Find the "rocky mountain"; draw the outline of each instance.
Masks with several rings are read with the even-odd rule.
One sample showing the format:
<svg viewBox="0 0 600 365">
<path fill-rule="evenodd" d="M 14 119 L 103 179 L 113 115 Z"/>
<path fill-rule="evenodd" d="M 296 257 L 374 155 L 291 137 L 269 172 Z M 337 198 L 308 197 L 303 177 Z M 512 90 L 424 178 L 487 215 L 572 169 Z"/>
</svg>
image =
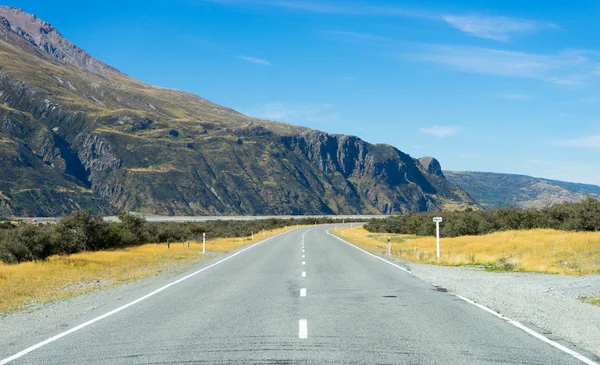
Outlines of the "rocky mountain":
<svg viewBox="0 0 600 365">
<path fill-rule="evenodd" d="M 600 186 L 574 183 L 552 180 L 521 175 L 480 172 L 454 171 L 444 171 L 446 178 L 464 189 L 485 208 L 504 207 L 511 206 L 521 208 L 542 208 L 553 204 L 565 202 L 578 202 L 588 197 L 600 198 Z"/>
<path fill-rule="evenodd" d="M 79 208 L 107 214 L 125 210 L 174 215 L 387 213 L 449 209 L 477 205 L 464 191 L 445 179 L 438 162 L 430 157 L 425 164 L 391 146 L 369 144 L 356 137 L 330 134 L 286 124 L 252 118 L 188 93 L 153 86 L 133 79 L 96 59 L 64 38 L 53 26 L 18 9 L 0 6 L 0 215 L 56 216 Z"/>
</svg>

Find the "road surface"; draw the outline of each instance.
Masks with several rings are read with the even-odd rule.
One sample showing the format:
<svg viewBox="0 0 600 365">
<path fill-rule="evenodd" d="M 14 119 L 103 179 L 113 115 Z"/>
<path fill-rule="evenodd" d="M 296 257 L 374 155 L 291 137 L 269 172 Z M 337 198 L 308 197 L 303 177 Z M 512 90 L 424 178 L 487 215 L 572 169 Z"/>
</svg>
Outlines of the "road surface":
<svg viewBox="0 0 600 365">
<path fill-rule="evenodd" d="M 44 334 L 17 339 L 7 348 L 0 349 L 0 364 L 12 355 L 12 364 L 277 364 L 583 364 L 579 360 L 472 304 L 439 290 L 404 271 L 327 234 L 327 226 L 295 230 L 215 259 L 172 279 L 173 285 L 147 288 L 135 298 L 122 298 L 102 307 L 103 313 L 91 312 L 80 318 L 74 318 L 74 325 L 53 334 L 59 336 L 53 339 Z"/>
</svg>

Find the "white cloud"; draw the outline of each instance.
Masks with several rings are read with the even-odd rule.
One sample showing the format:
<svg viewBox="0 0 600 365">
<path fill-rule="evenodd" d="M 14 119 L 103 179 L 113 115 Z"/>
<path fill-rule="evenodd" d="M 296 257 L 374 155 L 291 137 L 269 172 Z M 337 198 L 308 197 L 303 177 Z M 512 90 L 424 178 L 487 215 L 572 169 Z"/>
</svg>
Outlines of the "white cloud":
<svg viewBox="0 0 600 365">
<path fill-rule="evenodd" d="M 256 64 L 261 65 L 267 66 L 271 66 L 271 63 L 268 61 L 264 59 L 257 58 L 248 56 L 239 56 L 239 58 L 245 61 Z"/>
<path fill-rule="evenodd" d="M 421 128 L 418 130 L 422 133 L 432 135 L 434 136 L 444 138 L 442 137 L 447 137 L 455 135 L 458 131 L 458 128 L 453 126 L 435 126 L 426 128 Z"/>
<path fill-rule="evenodd" d="M 592 136 L 587 136 L 579 138 L 554 141 L 554 144 L 563 146 L 583 148 L 600 149 L 600 135 L 594 135 Z"/>
<path fill-rule="evenodd" d="M 269 120 L 285 122 L 296 124 L 300 124 L 308 122 L 323 124 L 328 124 L 338 121 L 340 117 L 339 113 L 335 111 L 333 105 L 325 103 L 321 104 L 284 103 L 280 102 L 273 102 L 251 109 L 247 114 L 256 116 L 256 117 Z"/>
<path fill-rule="evenodd" d="M 561 85 L 575 85 L 584 83 L 589 79 L 594 77 L 593 72 L 598 64 L 598 56 L 595 52 L 576 50 L 578 51 L 566 51 L 555 54 L 537 54 L 476 47 L 444 45 L 428 45 L 421 45 L 419 49 L 409 57 L 415 60 L 436 63 L 459 71 L 508 77 L 537 79 Z"/>
<path fill-rule="evenodd" d="M 254 8 L 258 7 L 277 8 L 292 11 L 310 12 L 314 13 L 358 16 L 402 17 L 415 18 L 443 22 L 471 36 L 501 41 L 508 41 L 514 35 L 520 33 L 530 33 L 543 28 L 559 28 L 552 24 L 523 19 L 500 16 L 492 16 L 476 14 L 444 14 L 429 10 L 391 6 L 372 5 L 367 2 L 346 1 L 342 2 L 324 1 L 296 0 L 206 0 L 202 2 L 209 2 L 223 5 L 246 8 Z"/>
<path fill-rule="evenodd" d="M 544 24 L 533 21 L 497 16 L 469 15 L 445 15 L 441 18 L 451 26 L 472 36 L 500 41 L 509 41 L 511 36 L 516 33 L 528 33 L 543 27 L 556 27 L 550 24 Z"/>
</svg>

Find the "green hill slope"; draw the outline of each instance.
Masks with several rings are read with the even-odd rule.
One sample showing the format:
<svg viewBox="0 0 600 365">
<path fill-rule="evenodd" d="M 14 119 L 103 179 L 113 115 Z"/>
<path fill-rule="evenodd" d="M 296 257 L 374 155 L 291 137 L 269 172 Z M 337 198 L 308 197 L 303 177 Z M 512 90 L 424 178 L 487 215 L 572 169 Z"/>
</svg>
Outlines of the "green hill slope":
<svg viewBox="0 0 600 365">
<path fill-rule="evenodd" d="M 532 177 L 523 175 L 478 172 L 456 171 L 443 171 L 448 180 L 461 187 L 465 190 L 485 208 L 514 206 L 521 208 L 540 208 L 557 203 L 568 202 L 578 202 L 588 196 L 600 198 L 600 186 L 573 183 Z"/>
</svg>

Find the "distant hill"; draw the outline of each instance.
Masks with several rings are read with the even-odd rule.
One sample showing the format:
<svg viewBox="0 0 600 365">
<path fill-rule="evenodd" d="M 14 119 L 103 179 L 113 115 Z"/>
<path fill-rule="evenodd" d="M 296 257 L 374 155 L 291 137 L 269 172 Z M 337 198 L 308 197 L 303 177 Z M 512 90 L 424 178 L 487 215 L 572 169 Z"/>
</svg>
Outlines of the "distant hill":
<svg viewBox="0 0 600 365">
<path fill-rule="evenodd" d="M 480 205 L 486 209 L 511 206 L 522 208 L 540 208 L 557 203 L 568 202 L 578 202 L 589 196 L 600 199 L 600 186 L 574 183 L 538 178 L 522 175 L 480 172 L 456 171 L 444 171 L 445 178 L 467 191 Z"/>
<path fill-rule="evenodd" d="M 253 118 L 185 92 L 153 86 L 133 79 L 95 58 L 65 38 L 50 24 L 19 9 L 0 5 L 0 216 L 54 216 L 81 209 L 107 214 L 122 210 L 165 215 L 372 214 L 443 210 L 477 205 L 464 191 L 446 180 L 437 161 L 432 158 L 425 159 L 426 167 L 418 160 L 389 145 L 372 145 L 354 136 L 334 135 L 287 124 Z"/>
</svg>

